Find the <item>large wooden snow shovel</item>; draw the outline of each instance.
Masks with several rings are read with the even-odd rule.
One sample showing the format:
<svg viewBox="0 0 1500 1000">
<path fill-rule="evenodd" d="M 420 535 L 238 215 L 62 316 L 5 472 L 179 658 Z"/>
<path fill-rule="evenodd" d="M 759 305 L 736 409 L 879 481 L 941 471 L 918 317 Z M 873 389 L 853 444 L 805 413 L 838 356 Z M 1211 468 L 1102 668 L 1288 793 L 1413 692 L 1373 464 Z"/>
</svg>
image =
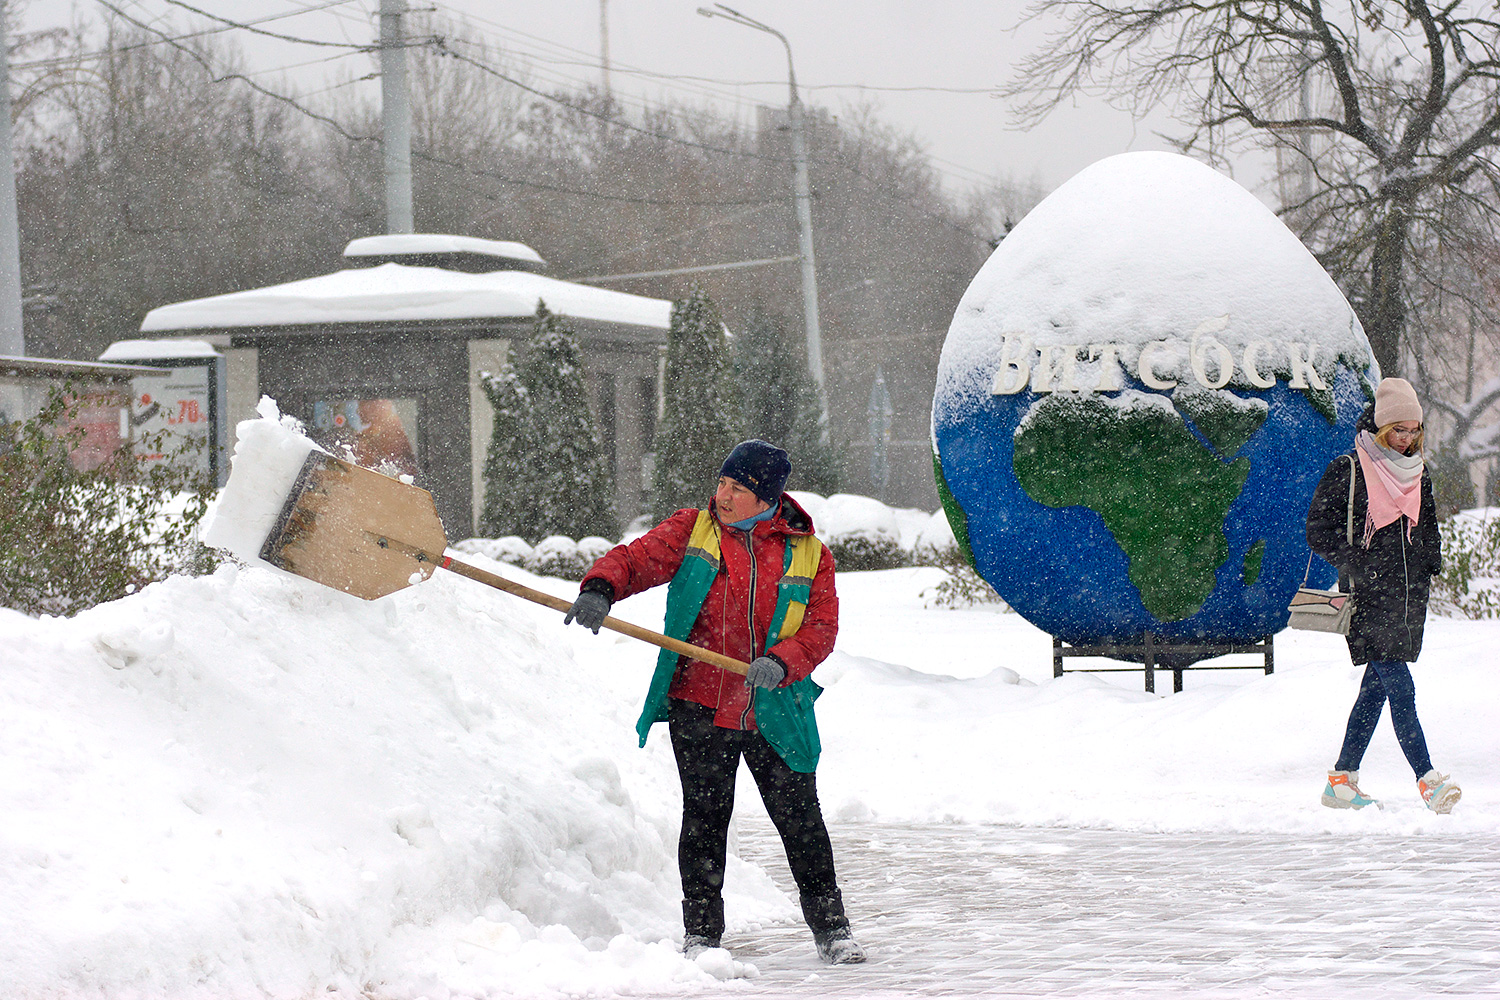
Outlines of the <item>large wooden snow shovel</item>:
<svg viewBox="0 0 1500 1000">
<path fill-rule="evenodd" d="M 308 457 L 260 554 L 267 562 L 295 574 L 370 601 L 421 582 L 439 567 L 563 613 L 570 609 L 572 603 L 446 556 L 447 538 L 429 492 L 314 450 Z M 746 674 L 748 663 L 608 616 L 602 626 L 740 674 Z"/>
</svg>

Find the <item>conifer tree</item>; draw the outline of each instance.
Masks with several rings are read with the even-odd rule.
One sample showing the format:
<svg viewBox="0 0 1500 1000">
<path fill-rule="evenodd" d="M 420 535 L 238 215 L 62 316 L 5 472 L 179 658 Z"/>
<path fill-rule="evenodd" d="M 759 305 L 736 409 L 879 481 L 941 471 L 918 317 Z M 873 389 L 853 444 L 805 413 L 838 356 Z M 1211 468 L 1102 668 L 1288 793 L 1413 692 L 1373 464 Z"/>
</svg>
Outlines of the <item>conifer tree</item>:
<svg viewBox="0 0 1500 1000">
<path fill-rule="evenodd" d="M 575 539 L 593 535 L 614 538 L 619 533 L 614 510 L 614 491 L 596 419 L 590 405 L 580 351 L 574 332 L 539 301 L 532 335 L 518 373 L 529 398 L 534 449 L 527 459 L 526 487 L 533 493 L 538 522 L 527 539 L 558 533 Z"/>
<path fill-rule="evenodd" d="M 493 410 L 492 432 L 483 471 L 484 497 L 478 529 L 481 536 L 495 538 L 513 535 L 530 538 L 537 535 L 538 520 L 533 490 L 528 481 L 534 469 L 532 461 L 536 448 L 529 393 L 508 358 L 496 373 L 481 373 L 482 388 Z"/>
<path fill-rule="evenodd" d="M 674 303 L 670 321 L 666 367 L 664 413 L 655 435 L 655 472 L 653 478 L 653 512 L 659 519 L 682 507 L 703 507 L 712 495 L 720 467 L 730 450 L 743 439 L 741 403 L 724 326 L 717 307 L 696 285 L 687 297 Z"/>
<path fill-rule="evenodd" d="M 790 334 L 785 317 L 767 312 L 757 304 L 750 310 L 743 333 L 738 337 L 735 352 L 736 367 L 745 397 L 745 435 L 775 443 L 789 452 L 794 468 L 787 487 L 829 495 L 840 491 L 840 466 L 832 446 L 822 440 L 819 403 L 816 386 Z"/>
</svg>

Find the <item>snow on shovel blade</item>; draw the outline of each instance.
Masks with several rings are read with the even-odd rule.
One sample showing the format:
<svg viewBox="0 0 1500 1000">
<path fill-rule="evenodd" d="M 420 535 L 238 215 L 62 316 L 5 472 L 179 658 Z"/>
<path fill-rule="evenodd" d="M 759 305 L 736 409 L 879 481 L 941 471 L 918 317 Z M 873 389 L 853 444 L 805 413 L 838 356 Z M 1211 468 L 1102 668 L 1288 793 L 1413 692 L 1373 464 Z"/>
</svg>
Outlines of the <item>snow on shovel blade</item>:
<svg viewBox="0 0 1500 1000">
<path fill-rule="evenodd" d="M 370 601 L 405 588 L 432 574 L 448 543 L 430 492 L 317 451 L 310 453 L 260 554 L 269 563 L 297 575 Z"/>
</svg>

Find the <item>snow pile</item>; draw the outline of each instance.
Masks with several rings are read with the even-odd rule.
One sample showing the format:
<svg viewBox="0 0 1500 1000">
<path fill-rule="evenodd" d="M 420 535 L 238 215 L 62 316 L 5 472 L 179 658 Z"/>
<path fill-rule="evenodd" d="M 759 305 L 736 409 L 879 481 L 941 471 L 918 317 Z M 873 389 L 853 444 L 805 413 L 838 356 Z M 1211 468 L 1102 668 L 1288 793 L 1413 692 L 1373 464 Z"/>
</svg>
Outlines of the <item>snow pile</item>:
<svg viewBox="0 0 1500 1000">
<path fill-rule="evenodd" d="M 827 545 L 840 569 L 848 571 L 883 569 L 903 565 L 909 562 L 909 549 L 902 546 L 900 524 L 894 511 L 879 501 L 869 497 L 847 494 L 836 494 L 826 499 L 818 497 L 815 505 L 818 511 L 813 521 L 818 537 Z"/>
<path fill-rule="evenodd" d="M 448 573 L 372 603 L 273 570 L 227 564 L 209 578 L 175 578 L 67 621 L 0 612 L 7 681 L 0 688 L 0 860 L 0 978 L 7 996 L 122 994 L 192 997 L 322 995 L 416 997 L 440 983 L 478 995 L 660 988 L 754 974 L 753 968 L 729 960 L 688 963 L 677 951 L 681 930 L 675 858 L 675 773 L 665 738 L 640 752 L 632 728 L 650 668 L 609 673 L 579 663 L 558 615 Z M 795 907 L 760 871 L 735 862 L 727 891 L 731 928 L 796 919 Z M 268 406 L 261 421 L 248 422 L 236 461 L 264 460 L 253 480 L 264 484 L 300 466 L 301 440 Z M 227 493 L 215 516 L 215 538 L 258 551 L 253 527 L 269 513 Z"/>
<path fill-rule="evenodd" d="M 580 555 L 586 566 L 590 566 L 598 559 L 615 547 L 615 543 L 600 536 L 587 536 L 578 540 L 577 547 Z"/>
<path fill-rule="evenodd" d="M 850 538 L 859 538 L 872 542 L 890 542 L 899 546 L 901 538 L 901 527 L 894 510 L 879 501 L 869 497 L 851 494 L 834 494 L 824 502 L 821 521 L 815 521 L 819 535 L 831 544 Z"/>
<path fill-rule="evenodd" d="M 820 533 L 824 530 L 824 516 L 827 499 L 821 495 L 808 491 L 790 490 L 786 493 L 797 502 L 809 516 Z"/>
</svg>

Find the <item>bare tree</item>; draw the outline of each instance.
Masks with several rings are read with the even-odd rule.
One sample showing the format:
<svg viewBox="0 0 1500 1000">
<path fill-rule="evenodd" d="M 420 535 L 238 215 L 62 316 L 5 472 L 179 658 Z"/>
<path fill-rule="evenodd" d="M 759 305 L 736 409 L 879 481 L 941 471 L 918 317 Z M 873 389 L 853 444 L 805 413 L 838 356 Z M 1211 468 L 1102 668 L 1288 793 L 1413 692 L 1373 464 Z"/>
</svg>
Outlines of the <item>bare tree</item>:
<svg viewBox="0 0 1500 1000">
<path fill-rule="evenodd" d="M 1165 107 L 1187 124 L 1178 147 L 1218 155 L 1248 145 L 1278 151 L 1282 163 L 1306 179 L 1283 212 L 1356 304 L 1383 371 L 1402 371 L 1403 347 L 1414 348 L 1408 321 L 1415 301 L 1414 279 L 1450 226 L 1463 226 L 1469 236 L 1493 234 L 1500 211 L 1500 167 L 1495 156 L 1500 137 L 1500 11 L 1492 0 L 1223 0 L 1108 3 L 1097 0 L 1046 0 L 1033 7 L 1030 17 L 1060 18 L 1063 28 L 1021 67 L 1010 94 L 1026 99 L 1024 114 L 1033 122 L 1072 95 L 1097 84 L 1136 111 Z"/>
</svg>

